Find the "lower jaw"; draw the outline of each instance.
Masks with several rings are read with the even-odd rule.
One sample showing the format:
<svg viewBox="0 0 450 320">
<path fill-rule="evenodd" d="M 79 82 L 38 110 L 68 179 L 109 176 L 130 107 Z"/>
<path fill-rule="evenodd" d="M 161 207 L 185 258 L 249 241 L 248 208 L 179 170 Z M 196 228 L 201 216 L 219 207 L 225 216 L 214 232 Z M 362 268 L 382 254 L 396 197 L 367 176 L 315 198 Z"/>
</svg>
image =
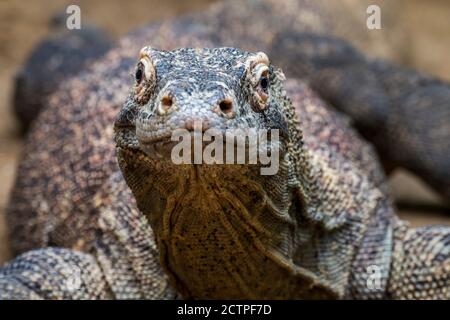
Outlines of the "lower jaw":
<svg viewBox="0 0 450 320">
<path fill-rule="evenodd" d="M 173 148 L 176 144 L 176 142 L 168 141 L 155 141 L 157 142 L 147 143 L 141 143 L 140 141 L 140 147 L 141 149 L 146 155 L 155 160 L 165 160 L 170 161 L 171 159 L 172 152 Z"/>
</svg>

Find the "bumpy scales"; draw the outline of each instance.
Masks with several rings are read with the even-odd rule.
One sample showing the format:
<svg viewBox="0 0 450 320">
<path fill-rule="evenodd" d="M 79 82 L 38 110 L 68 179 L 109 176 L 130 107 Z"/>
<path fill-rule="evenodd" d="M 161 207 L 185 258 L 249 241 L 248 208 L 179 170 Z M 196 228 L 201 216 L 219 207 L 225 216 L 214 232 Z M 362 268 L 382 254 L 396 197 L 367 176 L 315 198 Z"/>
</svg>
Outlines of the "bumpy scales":
<svg viewBox="0 0 450 320">
<path fill-rule="evenodd" d="M 92 201 L 96 209 L 87 217 L 85 234 L 92 233 L 92 240 L 77 238 L 70 247 L 89 252 L 85 254 L 56 249 L 45 249 L 25 254 L 2 269 L 2 294 L 8 297 L 50 297 L 98 298 L 169 297 L 174 295 L 173 288 L 187 298 L 331 298 L 408 297 L 413 294 L 423 297 L 448 297 L 448 229 L 437 227 L 423 231 L 409 230 L 393 216 L 383 181 L 383 175 L 372 149 L 349 127 L 344 117 L 327 109 L 303 83 L 289 80 L 283 88 L 283 76 L 263 54 L 254 54 L 230 48 L 216 49 L 182 49 L 170 52 L 146 48 L 142 53 L 136 85 L 116 120 L 117 156 L 125 178 L 137 201 L 138 211 L 119 173 L 112 176 Z M 179 128 L 192 129 L 189 123 L 194 120 L 204 122 L 218 130 L 254 127 L 286 131 L 280 142 L 281 158 L 280 169 L 276 176 L 262 176 L 254 165 L 174 165 L 163 149 L 172 145 L 166 133 Z M 255 81 L 253 69 L 262 64 L 270 71 L 266 107 L 260 111 L 260 82 Z M 27 272 L 28 261 L 38 265 L 48 268 L 50 274 L 37 277 Z M 378 266 L 380 281 L 377 287 L 368 286 L 369 267 Z M 232 116 L 216 106 L 226 97 L 231 100 Z M 172 105 L 163 112 L 158 109 L 166 96 L 172 97 Z M 429 287 L 421 286 L 416 274 L 432 278 Z M 58 289 L 46 291 L 45 281 L 56 281 Z M 71 269 L 80 270 L 74 291 Z M 414 250 L 423 252 L 412 259 L 408 253 Z M 167 283 L 159 264 L 170 277 Z M 410 283 L 414 289 L 410 294 Z"/>
<path fill-rule="evenodd" d="M 273 48 L 278 33 L 289 28 L 305 31 L 336 30 L 320 25 L 317 14 L 316 2 L 302 1 L 302 14 L 289 15 L 301 2 L 287 1 L 283 7 L 276 1 L 252 1 L 246 6 L 232 2 L 214 7 L 209 13 L 145 27 L 126 37 L 101 60 L 62 84 L 30 131 L 8 212 L 13 248 L 21 255 L 0 269 L 0 298 L 13 298 L 199 298 L 449 298 L 450 252 L 448 227 L 437 227 L 412 229 L 395 217 L 383 174 L 373 149 L 350 127 L 348 118 L 332 110 L 301 81 L 294 78 L 285 81 L 282 72 L 268 58 L 257 50 L 278 52 L 287 42 Z M 168 156 L 170 133 L 179 128 L 191 130 L 194 120 L 221 132 L 227 129 L 280 129 L 280 167 L 276 176 L 261 176 L 258 165 L 174 165 Z M 309 71 L 315 68 L 326 71 L 331 62 L 356 61 L 354 53 L 336 50 L 336 42 L 318 37 L 317 43 L 327 42 L 330 57 L 307 66 Z M 329 88 L 339 107 L 345 109 L 347 100 L 352 111 L 361 95 L 338 87 Z M 175 47 L 215 47 L 224 45 L 245 48 L 187 49 L 172 50 Z M 377 110 L 379 100 L 363 99 L 370 111 Z M 244 9 L 259 17 L 250 21 L 237 13 Z M 435 185 L 446 193 L 448 180 L 436 179 Z M 387 65 L 375 65 L 392 71 L 401 80 L 406 75 Z M 378 89 L 382 80 L 372 79 L 369 67 L 366 75 Z M 168 50 L 145 49 L 138 52 L 145 43 Z M 414 92 L 414 83 L 407 83 L 404 92 Z M 440 98 L 449 89 L 439 82 Z M 380 89 L 379 96 L 389 100 L 391 94 Z M 288 71 L 301 78 L 300 67 Z M 339 67 L 330 74 L 340 76 Z M 299 48 L 301 53 L 315 47 Z M 424 92 L 435 93 L 427 86 Z M 232 27 L 246 24 L 247 28 Z"/>
</svg>

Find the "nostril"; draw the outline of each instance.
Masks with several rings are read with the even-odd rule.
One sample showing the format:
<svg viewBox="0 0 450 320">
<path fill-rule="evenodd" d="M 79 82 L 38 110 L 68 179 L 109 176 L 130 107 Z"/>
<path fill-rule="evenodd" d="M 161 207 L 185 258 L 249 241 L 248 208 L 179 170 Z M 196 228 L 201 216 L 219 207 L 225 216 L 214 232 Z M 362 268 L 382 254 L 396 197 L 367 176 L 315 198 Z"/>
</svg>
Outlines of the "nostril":
<svg viewBox="0 0 450 320">
<path fill-rule="evenodd" d="M 164 96 L 161 100 L 161 104 L 163 108 L 167 111 L 168 110 L 172 107 L 173 103 L 173 102 L 172 98 L 168 96 Z"/>
<path fill-rule="evenodd" d="M 233 104 L 231 100 L 229 99 L 224 99 L 219 103 L 219 107 L 221 111 L 225 114 L 228 114 L 232 112 L 233 110 Z"/>
</svg>

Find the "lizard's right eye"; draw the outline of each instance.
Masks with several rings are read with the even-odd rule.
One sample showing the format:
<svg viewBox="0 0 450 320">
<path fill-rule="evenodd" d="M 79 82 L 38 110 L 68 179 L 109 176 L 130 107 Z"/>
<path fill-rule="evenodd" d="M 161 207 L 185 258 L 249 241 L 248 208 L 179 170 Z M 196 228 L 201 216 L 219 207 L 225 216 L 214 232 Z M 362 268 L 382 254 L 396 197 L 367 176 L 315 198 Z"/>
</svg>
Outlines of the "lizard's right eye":
<svg viewBox="0 0 450 320">
<path fill-rule="evenodd" d="M 135 81 L 134 91 L 135 99 L 138 104 L 146 104 L 153 93 L 153 91 L 156 81 L 156 70 L 150 57 L 144 53 L 141 56 L 141 58 L 137 65 L 135 73 Z"/>
<path fill-rule="evenodd" d="M 144 71 L 143 70 L 144 67 L 142 63 L 139 63 L 139 64 L 136 71 L 135 76 L 135 77 L 137 84 L 140 84 L 143 78 Z"/>
<path fill-rule="evenodd" d="M 146 80 L 147 81 L 154 81 L 156 77 L 156 71 L 154 66 L 149 56 L 143 56 L 139 62 L 138 63 L 137 68 L 135 74 L 135 79 L 138 86 L 142 81 Z"/>
</svg>

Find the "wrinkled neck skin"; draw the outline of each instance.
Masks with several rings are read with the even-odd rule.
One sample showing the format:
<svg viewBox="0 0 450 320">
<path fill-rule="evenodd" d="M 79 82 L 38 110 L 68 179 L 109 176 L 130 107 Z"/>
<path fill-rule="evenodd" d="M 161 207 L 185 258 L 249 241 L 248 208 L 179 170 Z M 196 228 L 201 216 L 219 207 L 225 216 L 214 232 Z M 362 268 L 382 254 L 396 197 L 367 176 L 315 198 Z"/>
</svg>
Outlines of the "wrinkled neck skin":
<svg viewBox="0 0 450 320">
<path fill-rule="evenodd" d="M 300 213 L 303 209 L 298 194 L 299 187 L 294 167 L 291 163 L 289 151 L 284 153 L 278 174 L 273 176 L 260 175 L 260 166 L 228 165 L 175 165 L 166 160 L 153 160 L 141 153 L 118 148 L 119 160 L 125 177 L 136 198 L 139 208 L 148 219 L 155 233 L 160 252 L 161 262 L 176 289 L 186 298 L 240 299 L 336 298 L 337 294 L 316 275 L 297 264 L 296 260 L 303 245 L 308 245 L 314 236 L 311 232 L 304 232 L 305 226 L 299 231 L 299 224 L 305 224 Z"/>
</svg>

